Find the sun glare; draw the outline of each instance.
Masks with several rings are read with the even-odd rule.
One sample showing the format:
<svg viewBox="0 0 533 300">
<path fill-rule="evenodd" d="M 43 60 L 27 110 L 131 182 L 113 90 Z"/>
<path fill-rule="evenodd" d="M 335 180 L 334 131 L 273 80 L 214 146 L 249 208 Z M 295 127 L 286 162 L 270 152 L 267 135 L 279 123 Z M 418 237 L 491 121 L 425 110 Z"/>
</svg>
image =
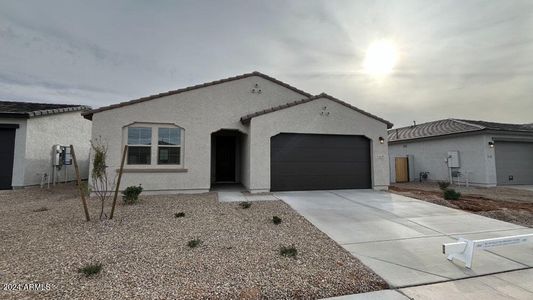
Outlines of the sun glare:
<svg viewBox="0 0 533 300">
<path fill-rule="evenodd" d="M 396 47 L 393 42 L 385 40 L 380 40 L 372 43 L 369 47 L 367 51 L 365 59 L 363 65 L 366 72 L 372 75 L 386 75 L 391 73 L 397 61 L 397 52 Z"/>
</svg>

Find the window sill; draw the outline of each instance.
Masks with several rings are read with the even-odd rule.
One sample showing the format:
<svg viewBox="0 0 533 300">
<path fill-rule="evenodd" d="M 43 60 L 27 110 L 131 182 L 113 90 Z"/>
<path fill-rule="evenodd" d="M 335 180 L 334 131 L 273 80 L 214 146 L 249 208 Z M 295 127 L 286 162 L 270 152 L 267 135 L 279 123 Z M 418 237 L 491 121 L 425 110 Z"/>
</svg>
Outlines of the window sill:
<svg viewBox="0 0 533 300">
<path fill-rule="evenodd" d="M 183 173 L 188 172 L 188 169 L 182 168 L 124 168 L 122 173 Z M 121 171 L 119 170 L 121 169 L 116 169 L 117 172 Z"/>
</svg>

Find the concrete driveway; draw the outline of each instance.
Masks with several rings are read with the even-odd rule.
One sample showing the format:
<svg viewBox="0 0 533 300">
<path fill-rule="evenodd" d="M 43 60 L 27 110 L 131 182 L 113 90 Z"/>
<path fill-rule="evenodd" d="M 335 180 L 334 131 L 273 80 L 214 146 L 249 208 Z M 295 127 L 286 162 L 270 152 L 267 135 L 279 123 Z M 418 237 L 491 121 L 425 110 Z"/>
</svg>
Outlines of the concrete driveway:
<svg viewBox="0 0 533 300">
<path fill-rule="evenodd" d="M 275 194 L 317 227 L 372 269 L 383 278 L 393 287 L 401 287 L 440 282 L 511 270 L 533 267 L 533 244 L 500 247 L 490 251 L 476 251 L 473 268 L 469 270 L 459 261 L 449 262 L 442 253 L 442 243 L 455 241 L 459 237 L 474 239 L 533 233 L 532 229 L 488 218 L 394 194 L 369 190 L 337 190 L 331 191 L 281 192 Z"/>
</svg>

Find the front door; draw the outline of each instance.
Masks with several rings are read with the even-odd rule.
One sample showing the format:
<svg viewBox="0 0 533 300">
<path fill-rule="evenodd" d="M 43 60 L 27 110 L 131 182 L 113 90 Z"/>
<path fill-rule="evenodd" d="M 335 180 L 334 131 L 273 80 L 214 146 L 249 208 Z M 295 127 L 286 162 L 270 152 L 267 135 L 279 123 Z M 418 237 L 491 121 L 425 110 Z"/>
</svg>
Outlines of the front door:
<svg viewBox="0 0 533 300">
<path fill-rule="evenodd" d="M 236 143 L 236 136 L 216 136 L 216 165 L 215 170 L 216 182 L 236 182 L 235 174 Z"/>
<path fill-rule="evenodd" d="M 12 189 L 12 180 L 13 166 L 14 156 L 15 134 L 16 129 L 10 128 L 0 128 L 0 189 Z"/>
<path fill-rule="evenodd" d="M 407 157 L 396 157 L 395 160 L 395 166 L 396 182 L 398 183 L 409 182 L 408 159 Z"/>
</svg>

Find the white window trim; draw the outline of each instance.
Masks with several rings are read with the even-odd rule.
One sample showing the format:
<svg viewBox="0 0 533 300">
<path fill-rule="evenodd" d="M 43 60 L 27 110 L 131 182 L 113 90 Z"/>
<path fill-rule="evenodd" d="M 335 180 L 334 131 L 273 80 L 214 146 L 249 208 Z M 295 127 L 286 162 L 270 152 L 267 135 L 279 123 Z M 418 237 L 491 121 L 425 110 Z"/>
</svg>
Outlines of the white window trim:
<svg viewBox="0 0 533 300">
<path fill-rule="evenodd" d="M 174 123 L 157 123 L 135 122 L 130 124 L 123 126 L 122 135 L 122 145 L 128 145 L 128 128 L 137 127 L 147 127 L 151 128 L 151 145 L 130 145 L 133 146 L 143 146 L 151 148 L 150 164 L 128 164 L 126 157 L 125 166 L 128 170 L 139 169 L 179 169 L 185 169 L 185 129 Z M 158 143 L 158 128 L 176 128 L 180 129 L 180 145 L 175 145 L 175 147 L 180 147 L 180 164 L 158 164 L 158 149 L 160 146 Z M 160 145 L 163 147 L 168 147 L 165 145 Z M 172 147 L 174 145 L 168 145 L 168 146 Z"/>
<path fill-rule="evenodd" d="M 157 155 L 156 160 L 156 164 L 159 166 L 171 166 L 178 167 L 182 166 L 182 154 L 181 154 L 183 149 L 182 144 L 183 144 L 182 139 L 183 130 L 179 127 L 175 126 L 161 126 L 157 127 L 157 140 L 155 146 L 156 144 L 156 153 Z M 160 145 L 159 142 L 159 129 L 161 128 L 175 128 L 180 130 L 180 144 L 178 145 Z M 159 148 L 162 148 L 160 147 L 171 148 L 179 148 L 180 150 L 180 157 L 179 159 L 180 163 L 178 164 L 160 164 L 159 161 Z"/>
<path fill-rule="evenodd" d="M 151 148 L 153 144 L 153 128 L 149 126 L 129 126 L 127 127 L 126 128 L 126 144 L 130 147 L 142 147 Z M 129 128 L 150 128 L 151 130 L 151 134 L 150 145 L 144 144 L 130 144 L 128 143 L 129 131 L 128 133 Z M 129 166 L 148 166 L 152 164 L 153 160 L 152 151 L 150 151 L 150 164 L 129 164 L 128 161 L 127 156 L 126 159 L 125 164 Z"/>
</svg>

